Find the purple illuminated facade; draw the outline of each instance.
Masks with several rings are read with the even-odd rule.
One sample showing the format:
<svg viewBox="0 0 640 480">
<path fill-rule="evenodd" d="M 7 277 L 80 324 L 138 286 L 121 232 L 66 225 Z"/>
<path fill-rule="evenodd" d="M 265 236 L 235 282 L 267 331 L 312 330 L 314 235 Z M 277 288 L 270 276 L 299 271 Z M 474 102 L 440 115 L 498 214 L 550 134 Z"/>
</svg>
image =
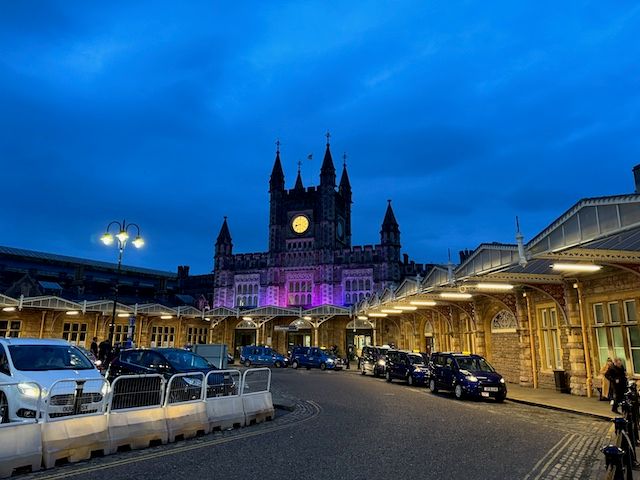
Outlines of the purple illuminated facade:
<svg viewBox="0 0 640 480">
<path fill-rule="evenodd" d="M 269 184 L 270 188 L 269 250 L 261 253 L 234 254 L 231 234 L 225 217 L 215 245 L 213 298 L 213 306 L 251 308 L 262 306 L 300 307 L 307 308 L 320 305 L 347 306 L 391 284 L 398 284 L 404 276 L 420 274 L 424 267 L 408 260 L 406 255 L 401 259 L 400 230 L 389 201 L 382 224 L 380 243 L 375 245 L 351 246 L 352 191 L 345 163 L 339 184 L 336 189 L 336 173 L 328 141 L 317 186 L 304 187 L 299 172 L 293 189 L 285 189 L 285 179 L 278 148 Z"/>
</svg>

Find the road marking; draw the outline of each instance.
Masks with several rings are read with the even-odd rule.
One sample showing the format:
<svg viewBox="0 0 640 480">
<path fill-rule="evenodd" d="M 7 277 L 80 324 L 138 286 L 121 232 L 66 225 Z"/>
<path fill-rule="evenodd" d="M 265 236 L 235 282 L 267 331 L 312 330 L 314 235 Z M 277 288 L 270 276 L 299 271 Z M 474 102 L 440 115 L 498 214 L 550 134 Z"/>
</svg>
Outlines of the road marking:
<svg viewBox="0 0 640 480">
<path fill-rule="evenodd" d="M 197 444 L 189 445 L 150 453 L 130 458 L 115 461 L 101 465 L 90 465 L 75 470 L 56 473 L 49 475 L 31 477 L 36 479 L 49 480 L 59 479 L 86 474 L 90 474 L 100 470 L 104 470 L 120 466 L 134 464 L 148 460 L 155 459 L 208 447 L 227 443 L 241 439 L 249 438 L 299 425 L 312 420 L 318 417 L 323 409 L 315 401 L 307 401 L 313 408 L 313 413 L 311 416 L 282 425 L 268 428 L 253 432 L 249 432 L 226 438 L 202 442 Z"/>
<path fill-rule="evenodd" d="M 525 476 L 523 480 L 527 480 L 532 478 L 532 480 L 536 480 L 540 479 L 545 472 L 548 467 L 557 457 L 562 451 L 560 446 L 567 443 L 573 439 L 577 435 L 566 433 L 547 453 L 547 454 L 540 459 L 529 473 Z M 548 457 L 549 459 L 543 466 L 540 472 L 536 477 L 531 477 L 540 466 Z M 550 454 L 552 456 L 549 458 Z"/>
</svg>

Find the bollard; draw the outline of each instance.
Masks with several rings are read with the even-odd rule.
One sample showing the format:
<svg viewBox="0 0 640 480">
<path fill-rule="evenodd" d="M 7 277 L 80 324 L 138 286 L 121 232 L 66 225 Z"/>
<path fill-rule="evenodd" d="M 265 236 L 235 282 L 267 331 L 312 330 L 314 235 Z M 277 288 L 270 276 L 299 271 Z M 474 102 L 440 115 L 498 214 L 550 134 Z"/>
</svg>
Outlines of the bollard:
<svg viewBox="0 0 640 480">
<path fill-rule="evenodd" d="M 605 455 L 606 469 L 608 470 L 609 468 L 613 469 L 614 473 L 613 480 L 624 480 L 624 470 L 623 459 L 625 454 L 624 450 L 623 450 L 615 445 L 611 444 L 606 446 L 601 449 L 602 453 Z"/>
<path fill-rule="evenodd" d="M 617 417 L 611 420 L 614 423 L 615 429 L 616 434 L 620 434 L 626 431 L 627 425 L 628 424 L 627 420 L 623 417 Z"/>
</svg>

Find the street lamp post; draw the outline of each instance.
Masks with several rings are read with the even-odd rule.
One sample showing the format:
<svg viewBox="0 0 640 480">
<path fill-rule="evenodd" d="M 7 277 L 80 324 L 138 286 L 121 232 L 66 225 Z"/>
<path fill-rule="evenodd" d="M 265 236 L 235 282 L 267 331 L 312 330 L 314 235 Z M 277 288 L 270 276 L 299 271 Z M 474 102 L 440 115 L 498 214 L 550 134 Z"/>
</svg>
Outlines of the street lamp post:
<svg viewBox="0 0 640 480">
<path fill-rule="evenodd" d="M 138 225 L 133 223 L 127 224 L 124 219 L 122 222 L 114 221 L 108 224 L 100 240 L 107 246 L 114 244 L 114 238 L 117 239 L 118 255 L 118 263 L 115 288 L 114 291 L 113 312 L 109 330 L 109 341 L 113 346 L 113 341 L 115 326 L 116 311 L 118 298 L 119 282 L 121 271 L 121 265 L 124 250 L 130 237 L 129 230 L 135 228 L 136 235 L 132 243 L 138 249 L 144 245 L 144 241 L 140 234 L 140 229 Z M 114 227 L 118 229 L 115 235 L 110 232 Z"/>
</svg>

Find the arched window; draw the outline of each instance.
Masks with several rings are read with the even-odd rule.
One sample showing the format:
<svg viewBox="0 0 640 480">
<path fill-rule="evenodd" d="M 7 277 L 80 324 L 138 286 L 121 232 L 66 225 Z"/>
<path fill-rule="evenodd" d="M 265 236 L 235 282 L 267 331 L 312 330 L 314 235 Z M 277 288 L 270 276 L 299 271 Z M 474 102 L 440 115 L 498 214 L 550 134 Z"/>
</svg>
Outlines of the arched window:
<svg viewBox="0 0 640 480">
<path fill-rule="evenodd" d="M 294 301 L 296 305 L 299 305 L 300 303 L 300 297 L 297 293 L 294 298 Z"/>
<path fill-rule="evenodd" d="M 371 283 L 370 279 L 367 279 L 365 283 L 365 288 L 367 291 L 371 290 Z"/>
<path fill-rule="evenodd" d="M 252 304 L 253 306 L 257 306 L 258 304 L 258 296 L 254 296 L 253 298 L 253 302 Z"/>
<path fill-rule="evenodd" d="M 361 292 L 359 295 L 359 300 L 362 300 L 364 297 L 364 293 Z"/>
<path fill-rule="evenodd" d="M 306 305 L 311 305 L 312 303 L 312 301 L 311 294 L 307 294 L 307 301 Z"/>
<path fill-rule="evenodd" d="M 345 290 L 347 291 L 351 291 L 351 282 L 350 280 L 346 280 L 345 285 Z"/>
<path fill-rule="evenodd" d="M 345 296 L 346 302 L 347 304 L 351 303 L 351 295 L 350 293 L 346 293 L 346 298 Z"/>
<path fill-rule="evenodd" d="M 361 278 L 358 282 L 358 289 L 360 290 L 364 290 L 364 280 L 362 279 Z"/>
<path fill-rule="evenodd" d="M 241 286 L 239 283 L 237 286 L 237 294 L 240 294 L 241 292 Z"/>
<path fill-rule="evenodd" d="M 512 312 L 506 310 L 500 310 L 493 318 L 491 322 L 491 333 L 512 333 L 517 331 L 517 322 L 515 317 Z"/>
</svg>

